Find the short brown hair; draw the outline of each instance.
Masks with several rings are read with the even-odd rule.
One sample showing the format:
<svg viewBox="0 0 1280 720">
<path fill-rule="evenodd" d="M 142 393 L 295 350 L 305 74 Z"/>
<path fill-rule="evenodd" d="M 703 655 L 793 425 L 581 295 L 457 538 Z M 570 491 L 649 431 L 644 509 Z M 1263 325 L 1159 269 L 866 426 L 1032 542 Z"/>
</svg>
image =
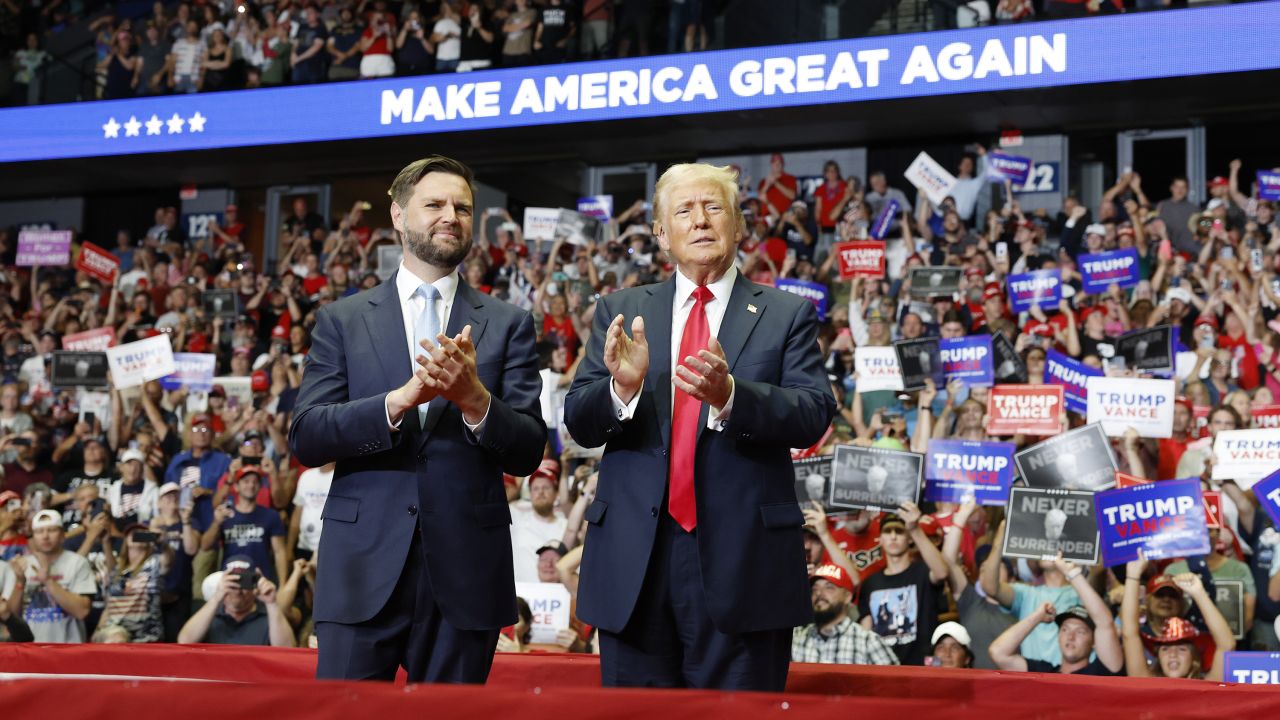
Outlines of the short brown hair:
<svg viewBox="0 0 1280 720">
<path fill-rule="evenodd" d="M 389 195 L 395 204 L 404 207 L 412 196 L 416 186 L 427 173 L 436 172 L 457 175 L 465 180 L 474 202 L 475 195 L 473 171 L 464 163 L 444 156 L 433 155 L 412 162 L 399 172 L 388 191 Z"/>
</svg>

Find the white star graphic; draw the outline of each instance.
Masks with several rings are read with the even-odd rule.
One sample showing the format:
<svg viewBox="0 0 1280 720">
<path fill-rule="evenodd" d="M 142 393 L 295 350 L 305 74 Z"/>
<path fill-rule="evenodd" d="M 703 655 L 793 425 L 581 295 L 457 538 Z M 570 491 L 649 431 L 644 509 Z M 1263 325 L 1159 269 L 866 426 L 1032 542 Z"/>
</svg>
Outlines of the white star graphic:
<svg viewBox="0 0 1280 720">
<path fill-rule="evenodd" d="M 118 138 L 121 126 L 114 117 L 111 117 L 107 123 L 101 126 L 104 132 L 104 138 Z"/>
<path fill-rule="evenodd" d="M 163 121 L 159 119 L 157 115 L 153 114 L 149 120 L 145 124 L 147 128 L 147 135 L 161 135 L 161 129 L 164 123 Z"/>
<path fill-rule="evenodd" d="M 166 121 L 169 134 L 178 134 L 182 133 L 185 120 L 175 112 L 171 118 Z"/>
<path fill-rule="evenodd" d="M 123 125 L 126 137 L 135 137 L 139 136 L 142 123 L 137 120 L 136 116 L 131 116 L 128 121 Z"/>
<path fill-rule="evenodd" d="M 207 119 L 198 110 L 189 120 L 189 129 L 191 133 L 203 132 L 204 126 Z"/>
</svg>

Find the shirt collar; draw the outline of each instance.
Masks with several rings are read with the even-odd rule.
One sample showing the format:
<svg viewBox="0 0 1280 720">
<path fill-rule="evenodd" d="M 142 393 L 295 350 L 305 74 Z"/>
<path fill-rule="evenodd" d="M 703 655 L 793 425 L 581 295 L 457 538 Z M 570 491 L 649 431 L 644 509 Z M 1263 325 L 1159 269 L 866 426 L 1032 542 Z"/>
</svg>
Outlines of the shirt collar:
<svg viewBox="0 0 1280 720">
<path fill-rule="evenodd" d="M 853 623 L 853 620 L 847 614 L 835 627 L 829 634 L 823 633 L 820 627 L 815 623 L 812 627 L 812 634 L 823 639 L 829 639 L 845 634 Z"/>
<path fill-rule="evenodd" d="M 717 301 L 723 305 L 727 303 L 737 276 L 737 270 L 735 266 L 731 265 L 728 270 L 721 278 L 707 286 L 711 291 Z M 675 295 L 676 307 L 683 307 L 687 302 L 697 286 L 678 269 L 675 275 Z"/>
<path fill-rule="evenodd" d="M 410 301 L 424 280 L 408 270 L 402 261 L 396 274 L 396 281 L 397 297 L 403 302 Z M 441 298 L 446 304 L 452 303 L 459 283 L 459 275 L 456 269 L 434 282 L 433 286 L 440 292 Z"/>
</svg>

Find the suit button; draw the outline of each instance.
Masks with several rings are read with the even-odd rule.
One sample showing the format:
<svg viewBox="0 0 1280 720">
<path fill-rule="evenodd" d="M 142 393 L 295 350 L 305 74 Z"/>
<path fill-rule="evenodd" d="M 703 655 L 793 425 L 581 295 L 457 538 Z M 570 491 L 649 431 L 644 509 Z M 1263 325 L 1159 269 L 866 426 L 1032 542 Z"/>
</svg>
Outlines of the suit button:
<svg viewBox="0 0 1280 720">
<path fill-rule="evenodd" d="M 410 505 L 407 509 L 408 514 L 411 516 L 416 516 L 418 512 L 418 509 L 416 505 Z"/>
<path fill-rule="evenodd" d="M 651 507 L 651 516 L 653 517 L 657 517 L 658 515 L 658 508 L 656 507 Z"/>
<path fill-rule="evenodd" d="M 425 462 L 426 458 L 425 454 L 419 454 L 417 457 L 418 462 Z"/>
</svg>

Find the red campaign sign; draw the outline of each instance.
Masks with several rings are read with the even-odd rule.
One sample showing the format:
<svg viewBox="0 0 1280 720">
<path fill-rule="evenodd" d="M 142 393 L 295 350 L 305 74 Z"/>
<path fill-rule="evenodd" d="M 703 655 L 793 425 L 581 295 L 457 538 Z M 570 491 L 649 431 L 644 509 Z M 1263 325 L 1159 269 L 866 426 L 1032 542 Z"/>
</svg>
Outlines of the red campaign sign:
<svg viewBox="0 0 1280 720">
<path fill-rule="evenodd" d="M 1149 483 L 1154 481 L 1130 475 L 1118 471 L 1115 473 L 1116 483 L 1116 488 L 1124 488 Z"/>
<path fill-rule="evenodd" d="M 64 336 L 62 340 L 63 349 L 70 351 L 104 351 L 108 348 L 115 346 L 115 332 L 110 328 L 99 328 Z"/>
<path fill-rule="evenodd" d="M 1222 526 L 1222 499 L 1220 491 L 1202 491 L 1202 501 L 1206 515 L 1206 527 L 1209 529 L 1220 529 Z"/>
<path fill-rule="evenodd" d="M 1064 404 L 1063 385 L 995 385 L 989 393 L 987 431 L 989 435 L 1004 436 L 1019 434 L 1046 436 L 1056 435 L 1062 431 L 1061 420 Z"/>
<path fill-rule="evenodd" d="M 854 241 L 836 244 L 833 249 L 839 259 L 840 280 L 848 280 L 859 277 L 868 278 L 881 278 L 885 276 L 886 264 L 884 243 L 877 241 Z"/>
<path fill-rule="evenodd" d="M 1257 429 L 1273 429 L 1280 428 L 1280 405 L 1254 405 L 1250 408 L 1252 420 L 1252 428 Z"/>
<path fill-rule="evenodd" d="M 1192 410 L 1194 431 L 1196 432 L 1190 433 L 1192 437 L 1199 438 L 1204 437 L 1208 435 L 1208 418 L 1212 408 L 1207 406 L 1194 405 Z"/>
<path fill-rule="evenodd" d="M 119 266 L 120 262 L 112 253 L 89 242 L 83 242 L 80 253 L 77 259 L 75 268 L 106 283 L 112 283 Z"/>
</svg>

